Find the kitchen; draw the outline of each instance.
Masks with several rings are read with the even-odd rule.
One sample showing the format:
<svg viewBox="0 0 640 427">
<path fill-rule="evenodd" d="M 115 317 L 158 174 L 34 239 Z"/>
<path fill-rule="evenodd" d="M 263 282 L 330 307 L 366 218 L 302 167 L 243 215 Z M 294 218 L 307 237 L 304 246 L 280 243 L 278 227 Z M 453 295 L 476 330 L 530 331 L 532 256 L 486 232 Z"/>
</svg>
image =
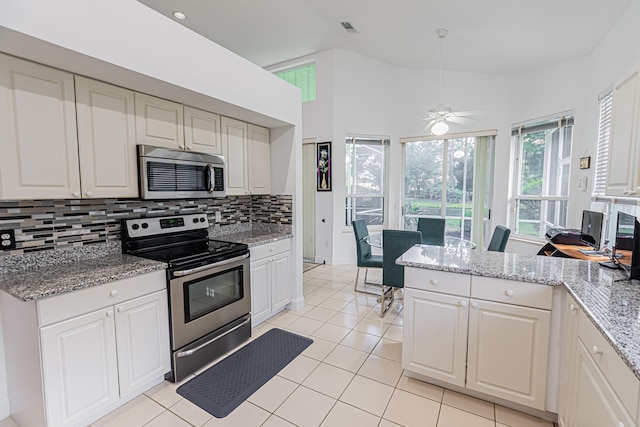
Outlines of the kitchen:
<svg viewBox="0 0 640 427">
<path fill-rule="evenodd" d="M 2 51 L 76 73 L 172 100 L 269 128 L 271 132 L 270 154 L 271 160 L 271 194 L 293 195 L 293 231 L 292 254 L 295 283 L 301 283 L 301 257 L 299 253 L 303 236 L 299 227 L 301 215 L 299 180 L 300 149 L 295 141 L 300 141 L 302 116 L 296 94 L 270 76 L 263 74 L 259 68 L 221 50 L 215 66 L 204 67 L 214 73 L 200 80 L 191 75 L 189 80 L 183 76 L 185 69 L 203 69 L 205 59 L 192 57 L 175 52 L 169 52 L 173 57 L 167 58 L 166 47 L 185 37 L 187 42 L 196 45 L 205 41 L 183 29 L 173 27 L 159 47 L 147 39 L 148 45 L 142 44 L 138 48 L 145 53 L 134 58 L 118 48 L 128 45 L 139 32 L 135 25 L 114 30 L 101 20 L 87 21 L 85 16 L 93 14 L 105 17 L 113 16 L 115 23 L 120 21 L 112 9 L 86 11 L 86 7 L 78 2 L 62 21 L 67 27 L 78 27 L 78 33 L 87 34 L 82 39 L 69 37 L 49 24 L 36 19 L 26 22 L 8 15 L 2 22 Z M 353 251 L 349 245 L 343 245 L 341 240 L 348 238 L 330 230 L 331 246 L 336 248 L 335 261 L 348 258 Z M 209 80 L 237 73 L 239 69 L 246 74 L 247 79 L 233 83 L 236 87 L 212 88 Z M 133 10 L 140 15 L 128 19 L 149 21 L 151 26 L 156 25 L 164 30 L 163 20 L 139 5 Z M 39 4 L 42 16 L 58 16 L 60 12 Z M 108 45 L 99 37 L 99 33 L 110 33 L 119 39 L 110 41 Z M 293 299 L 302 304 L 302 289 L 296 287 Z M 606 71 L 616 76 L 630 64 L 618 64 L 622 70 Z M 334 206 L 334 201 L 323 205 L 330 213 Z M 341 134 L 342 124 L 336 127 L 335 134 Z M 288 101 L 273 103 L 283 97 L 282 91 Z M 340 197 L 325 193 L 324 198 Z M 335 209 L 340 210 L 337 200 Z"/>
</svg>

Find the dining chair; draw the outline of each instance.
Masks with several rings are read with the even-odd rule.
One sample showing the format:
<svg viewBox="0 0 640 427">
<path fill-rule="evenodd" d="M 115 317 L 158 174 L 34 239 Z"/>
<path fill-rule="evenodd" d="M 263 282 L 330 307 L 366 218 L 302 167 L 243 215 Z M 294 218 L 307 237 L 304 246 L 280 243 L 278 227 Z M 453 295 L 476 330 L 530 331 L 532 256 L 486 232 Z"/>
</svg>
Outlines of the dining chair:
<svg viewBox="0 0 640 427">
<path fill-rule="evenodd" d="M 492 237 L 486 251 L 491 251 L 504 252 L 511 230 L 510 229 L 500 225 L 497 225 L 494 230 Z"/>
<path fill-rule="evenodd" d="M 392 230 L 382 230 L 383 243 L 383 282 L 381 298 L 381 309 L 380 316 L 383 317 L 394 301 L 394 294 L 397 289 L 404 287 L 404 267 L 395 263 L 396 259 L 413 246 L 422 243 L 422 236 L 420 231 Z M 385 302 L 389 300 L 388 306 Z"/>
<path fill-rule="evenodd" d="M 356 279 L 354 287 L 354 291 L 358 291 L 357 287 L 358 283 L 360 268 L 365 268 L 365 276 L 364 281 L 365 285 L 368 284 L 381 285 L 377 283 L 367 281 L 368 268 L 383 268 L 383 255 L 372 255 L 371 250 L 371 245 L 364 239 L 369 236 L 367 225 L 363 219 L 361 219 L 352 221 L 352 224 L 356 241 L 357 257 L 357 270 Z M 372 293 L 365 290 L 364 293 Z"/>
<path fill-rule="evenodd" d="M 418 220 L 417 228 L 422 234 L 422 243 L 424 244 L 440 246 L 444 246 L 445 230 L 445 219 L 441 218 L 430 218 L 420 217 Z"/>
</svg>

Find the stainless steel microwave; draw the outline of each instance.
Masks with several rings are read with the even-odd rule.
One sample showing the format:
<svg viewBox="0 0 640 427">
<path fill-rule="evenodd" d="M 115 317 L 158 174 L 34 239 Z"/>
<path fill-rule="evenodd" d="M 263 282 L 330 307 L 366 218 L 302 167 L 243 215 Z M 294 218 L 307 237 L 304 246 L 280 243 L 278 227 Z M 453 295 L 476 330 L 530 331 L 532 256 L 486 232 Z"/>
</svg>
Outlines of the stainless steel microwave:
<svg viewBox="0 0 640 427">
<path fill-rule="evenodd" d="M 226 196 L 225 185 L 225 165 L 223 156 L 187 151 L 174 150 L 144 145 L 137 145 L 139 168 L 140 195 L 142 199 L 178 199 L 222 197 Z"/>
</svg>

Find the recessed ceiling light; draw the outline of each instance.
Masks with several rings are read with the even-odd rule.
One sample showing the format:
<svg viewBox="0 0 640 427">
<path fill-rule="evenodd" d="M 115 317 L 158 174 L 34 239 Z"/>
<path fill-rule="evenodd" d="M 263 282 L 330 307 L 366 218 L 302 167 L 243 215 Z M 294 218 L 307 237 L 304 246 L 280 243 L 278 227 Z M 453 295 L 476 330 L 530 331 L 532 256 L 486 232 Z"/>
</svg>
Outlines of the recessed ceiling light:
<svg viewBox="0 0 640 427">
<path fill-rule="evenodd" d="M 186 17 L 186 16 L 183 12 L 179 11 L 175 11 L 174 10 L 173 15 L 176 19 L 184 20 Z"/>
</svg>

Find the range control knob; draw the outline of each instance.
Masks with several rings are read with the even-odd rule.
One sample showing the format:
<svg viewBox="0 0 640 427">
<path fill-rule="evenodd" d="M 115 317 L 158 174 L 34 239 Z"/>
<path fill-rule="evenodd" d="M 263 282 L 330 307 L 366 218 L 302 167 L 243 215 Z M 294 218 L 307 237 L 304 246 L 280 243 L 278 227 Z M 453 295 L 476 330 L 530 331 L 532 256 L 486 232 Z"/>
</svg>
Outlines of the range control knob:
<svg viewBox="0 0 640 427">
<path fill-rule="evenodd" d="M 205 218 L 203 217 L 201 217 L 200 220 L 200 222 L 205 222 Z"/>
<path fill-rule="evenodd" d="M 138 230 L 139 229 L 139 225 L 137 223 L 133 223 L 135 224 L 132 224 L 131 228 L 134 230 Z"/>
<path fill-rule="evenodd" d="M 194 218 L 193 221 L 193 223 L 198 223 L 198 218 Z"/>
<path fill-rule="evenodd" d="M 149 226 L 149 224 L 145 222 L 141 224 L 141 226 L 143 229 L 147 229 Z"/>
</svg>

